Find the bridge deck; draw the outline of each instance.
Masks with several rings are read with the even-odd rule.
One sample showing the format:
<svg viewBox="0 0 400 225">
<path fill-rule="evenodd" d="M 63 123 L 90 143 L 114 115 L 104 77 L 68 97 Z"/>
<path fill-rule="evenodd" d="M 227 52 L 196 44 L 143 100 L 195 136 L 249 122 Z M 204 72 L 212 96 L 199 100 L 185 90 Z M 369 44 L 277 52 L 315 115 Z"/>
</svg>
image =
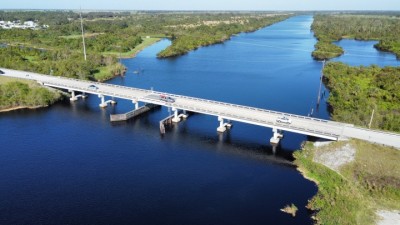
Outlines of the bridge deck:
<svg viewBox="0 0 400 225">
<path fill-rule="evenodd" d="M 355 138 L 383 144 L 400 148 L 400 135 L 395 133 L 383 132 L 355 127 L 350 124 L 341 123 L 309 117 L 246 106 L 192 97 L 159 92 L 123 86 L 72 79 L 45 75 L 28 72 L 5 69 L 0 69 L 6 73 L 2 75 L 18 78 L 34 80 L 44 85 L 52 87 L 77 91 L 99 95 L 110 96 L 123 99 L 134 100 L 147 103 L 151 103 L 214 116 L 219 116 L 225 119 L 288 131 L 333 140 L 337 140 L 343 138 Z M 285 116 L 291 119 L 291 124 L 287 125 L 275 121 L 279 116 Z M 162 94 L 173 97 L 176 101 L 172 103 L 164 101 L 158 97 Z M 99 89 L 93 90 L 88 87 L 94 83 Z"/>
</svg>

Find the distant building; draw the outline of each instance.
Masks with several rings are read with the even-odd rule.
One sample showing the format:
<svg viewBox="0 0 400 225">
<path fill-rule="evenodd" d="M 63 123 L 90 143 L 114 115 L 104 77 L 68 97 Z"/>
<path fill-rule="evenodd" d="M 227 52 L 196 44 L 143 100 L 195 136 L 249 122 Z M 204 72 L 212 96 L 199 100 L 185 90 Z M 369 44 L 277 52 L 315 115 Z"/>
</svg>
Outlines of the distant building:
<svg viewBox="0 0 400 225">
<path fill-rule="evenodd" d="M 41 29 L 45 29 L 50 28 L 48 27 L 50 26 L 46 25 L 39 26 L 39 24 L 33 21 L 25 21 L 22 25 L 20 21 L 21 20 L 19 20 L 11 22 L 12 21 L 0 21 L 0 28 L 5 29 L 14 29 L 12 28 L 21 29 L 30 29 L 34 30 Z"/>
</svg>

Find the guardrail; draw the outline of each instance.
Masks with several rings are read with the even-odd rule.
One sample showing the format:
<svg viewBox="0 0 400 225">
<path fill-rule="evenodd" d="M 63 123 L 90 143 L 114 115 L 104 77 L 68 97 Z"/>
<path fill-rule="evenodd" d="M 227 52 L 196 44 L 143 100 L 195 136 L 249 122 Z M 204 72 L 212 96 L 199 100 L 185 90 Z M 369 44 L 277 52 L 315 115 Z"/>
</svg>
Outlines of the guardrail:
<svg viewBox="0 0 400 225">
<path fill-rule="evenodd" d="M 217 101 L 198 98 L 179 95 L 170 94 L 163 92 L 154 91 L 122 86 L 111 84 L 98 83 L 99 86 L 106 86 L 120 89 L 131 90 L 145 94 L 153 94 L 158 95 L 165 94 L 169 96 L 173 97 L 177 99 L 187 99 L 192 100 L 198 102 L 204 102 L 209 104 L 213 104 L 243 109 L 260 112 L 263 112 L 276 115 L 283 115 L 291 117 L 310 120 L 318 122 L 328 123 L 328 122 L 332 125 L 340 125 L 342 126 L 346 124 L 333 122 L 326 120 L 302 116 L 257 108 L 222 102 Z M 335 138 L 339 136 L 339 134 L 335 133 L 326 132 L 318 130 L 295 126 L 281 124 L 277 125 L 273 123 L 263 120 L 247 117 L 216 111 L 209 110 L 201 108 L 189 107 L 184 105 L 171 103 L 170 106 L 185 109 L 189 111 L 193 111 L 201 113 L 214 115 L 217 116 L 228 117 L 234 120 L 239 120 L 262 124 L 273 126 L 277 126 L 299 131 L 313 133 L 328 136 L 335 137 Z M 42 81 L 49 86 L 56 86 L 60 88 L 73 89 L 80 89 L 76 91 L 83 91 L 87 93 L 101 94 L 105 95 L 110 96 L 128 99 L 135 99 L 138 97 L 133 95 L 128 95 L 118 94 L 114 92 L 103 91 L 101 90 L 94 91 L 87 88 L 78 87 L 56 82 Z M 159 100 L 153 99 L 148 99 L 152 102 L 158 102 L 158 104 L 165 104 L 165 102 Z M 82 81 L 77 79 L 69 78 L 60 78 L 62 79 L 66 79 L 82 83 Z M 93 84 L 94 82 L 85 81 L 84 83 Z M 143 99 L 141 100 L 146 100 L 145 96 Z"/>
<path fill-rule="evenodd" d="M 203 108 L 190 107 L 185 105 L 181 105 L 176 103 L 167 103 L 160 100 L 146 98 L 145 96 L 150 94 L 161 95 L 167 95 L 179 99 L 184 99 L 204 103 L 222 106 L 226 106 L 232 108 L 248 110 L 250 111 L 266 113 L 274 115 L 284 116 L 323 123 L 336 126 L 338 128 L 342 128 L 346 126 L 352 126 L 354 125 L 335 122 L 316 118 L 281 112 L 253 107 L 205 99 L 168 93 L 156 91 L 123 86 L 112 84 L 88 81 L 71 78 L 59 77 L 26 72 L 29 74 L 38 76 L 44 78 L 36 80 L 49 86 L 85 92 L 87 93 L 98 94 L 132 100 L 141 98 L 141 100 L 163 105 L 185 109 L 189 111 L 195 111 L 201 113 L 225 117 L 227 117 L 233 120 L 240 120 L 251 123 L 263 124 L 269 126 L 277 126 L 289 129 L 335 137 L 340 136 L 336 133 L 332 133 L 321 130 L 310 129 L 306 127 L 292 126 L 293 125 L 274 124 L 273 122 L 242 116 L 235 114 L 217 111 L 208 110 Z M 118 89 L 119 93 L 101 90 L 102 89 L 94 91 L 87 87 L 91 84 L 96 84 L 101 87 L 109 87 Z M 86 87 L 79 87 L 61 83 L 62 80 L 68 80 L 87 85 Z M 134 91 L 139 93 L 144 96 L 121 94 L 121 90 Z"/>
</svg>

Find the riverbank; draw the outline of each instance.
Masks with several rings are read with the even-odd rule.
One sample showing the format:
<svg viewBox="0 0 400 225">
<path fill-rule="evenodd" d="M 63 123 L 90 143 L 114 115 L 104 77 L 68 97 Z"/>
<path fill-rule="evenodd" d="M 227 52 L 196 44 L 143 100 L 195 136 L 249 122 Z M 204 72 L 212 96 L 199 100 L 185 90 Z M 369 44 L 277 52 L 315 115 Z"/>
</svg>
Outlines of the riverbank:
<svg viewBox="0 0 400 225">
<path fill-rule="evenodd" d="M 195 50 L 199 48 L 225 42 L 225 41 L 230 39 L 232 36 L 243 32 L 248 33 L 256 31 L 260 29 L 285 20 L 294 15 L 292 14 L 266 14 L 268 15 L 263 15 L 256 18 L 250 17 L 246 20 L 242 20 L 240 23 L 227 21 L 214 21 L 211 23 L 204 22 L 203 24 L 192 24 L 181 27 L 184 31 L 177 35 L 172 35 L 172 44 L 162 51 L 157 54 L 157 58 L 165 58 L 174 57 L 186 54 L 191 51 Z"/>
<path fill-rule="evenodd" d="M 143 37 L 142 36 L 143 42 L 138 45 L 133 49 L 131 51 L 122 53 L 116 52 L 103 52 L 104 55 L 113 55 L 119 58 L 124 59 L 132 58 L 136 57 L 136 55 L 146 48 L 156 43 L 162 39 L 163 38 L 157 37 L 149 37 L 145 36 L 147 37 Z"/>
<path fill-rule="evenodd" d="M 317 60 L 328 60 L 340 56 L 345 53 L 342 48 L 334 44 L 333 42 L 343 40 L 341 39 L 370 40 L 380 41 L 374 46 L 379 50 L 394 53 L 399 59 L 400 55 L 400 40 L 398 36 L 400 24 L 400 19 L 386 15 L 318 15 L 314 16 L 314 21 L 311 27 L 318 41 L 312 54 L 313 58 Z"/>
<path fill-rule="evenodd" d="M 32 81 L 27 81 L 5 77 L 0 77 L 0 112 L 7 112 L 15 110 L 24 109 L 35 109 L 39 108 L 46 107 L 62 99 L 63 99 L 63 94 L 55 90 L 39 86 L 39 85 Z"/>
<path fill-rule="evenodd" d="M 352 140 L 343 142 L 312 143 L 310 142 L 305 143 L 303 149 L 294 153 L 295 159 L 295 163 L 298 167 L 298 169 L 306 178 L 315 182 L 319 188 L 317 195 L 310 200 L 307 207 L 315 212 L 312 217 L 317 224 L 331 224 L 352 225 L 356 224 L 371 225 L 380 220 L 378 213 L 381 210 L 388 212 L 395 211 L 400 209 L 400 169 L 397 164 L 400 159 L 400 151 L 396 149 L 373 144 L 357 140 Z"/>
</svg>

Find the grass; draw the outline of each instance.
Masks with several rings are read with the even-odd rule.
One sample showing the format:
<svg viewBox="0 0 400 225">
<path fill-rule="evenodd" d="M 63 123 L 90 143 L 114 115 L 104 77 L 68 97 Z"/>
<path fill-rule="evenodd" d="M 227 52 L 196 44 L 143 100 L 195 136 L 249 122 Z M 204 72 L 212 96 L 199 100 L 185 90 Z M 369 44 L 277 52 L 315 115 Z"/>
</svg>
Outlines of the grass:
<svg viewBox="0 0 400 225">
<path fill-rule="evenodd" d="M 102 81 L 110 79 L 115 76 L 112 75 L 111 68 L 109 67 L 101 67 L 98 72 L 94 74 L 94 77 L 96 81 Z"/>
<path fill-rule="evenodd" d="M 73 34 L 75 35 L 61 36 L 60 36 L 61 38 L 70 39 L 81 39 L 82 37 L 82 35 L 80 34 Z M 86 33 L 84 34 L 85 38 L 88 38 L 93 37 L 104 34 L 105 33 Z"/>
<path fill-rule="evenodd" d="M 0 85 L 15 81 L 16 81 L 27 84 L 31 87 L 34 87 L 39 85 L 35 82 L 30 80 L 15 78 L 4 76 L 0 76 Z"/>
<path fill-rule="evenodd" d="M 317 195 L 309 202 L 308 207 L 316 212 L 315 218 L 317 224 L 331 224 L 352 225 L 356 224 L 369 225 L 375 224 L 376 217 L 375 212 L 379 209 L 400 210 L 400 168 L 397 163 L 400 159 L 400 151 L 392 148 L 376 145 L 366 142 L 355 140 L 350 140 L 350 145 L 356 149 L 356 155 L 354 161 L 340 168 L 340 174 L 319 163 L 313 161 L 314 155 L 327 151 L 333 151 L 347 143 L 339 142 L 317 148 L 310 143 L 306 144 L 303 150 L 295 152 L 296 163 L 304 176 L 316 182 L 319 188 Z"/>
<path fill-rule="evenodd" d="M 108 55 L 106 54 L 116 55 L 117 57 L 126 58 L 131 58 L 133 57 L 145 48 L 161 40 L 161 38 L 155 37 L 145 38 L 147 37 L 141 37 L 143 38 L 143 42 L 135 47 L 135 48 L 128 52 L 123 53 L 115 52 L 104 52 L 101 54 Z"/>
</svg>

